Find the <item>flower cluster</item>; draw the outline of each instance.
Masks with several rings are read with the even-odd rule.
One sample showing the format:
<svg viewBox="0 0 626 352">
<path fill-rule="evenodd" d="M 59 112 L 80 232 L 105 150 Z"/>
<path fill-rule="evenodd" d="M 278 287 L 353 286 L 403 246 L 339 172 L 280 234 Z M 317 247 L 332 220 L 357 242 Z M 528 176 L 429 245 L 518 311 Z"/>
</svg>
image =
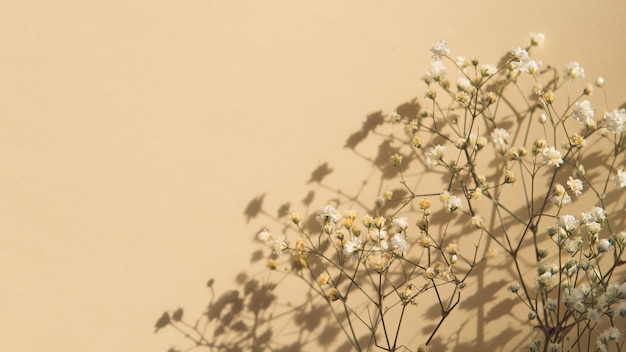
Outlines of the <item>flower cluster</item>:
<svg viewBox="0 0 626 352">
<path fill-rule="evenodd" d="M 397 169 L 395 182 L 402 187 L 402 196 L 388 191 L 377 197 L 372 208 L 355 209 L 355 197 L 344 197 L 347 204 L 324 205 L 315 215 L 316 226 L 305 225 L 297 212 L 288 216 L 300 238 L 292 245 L 285 239 L 288 231 L 276 236 L 263 229 L 257 237 L 271 246 L 273 254 L 270 267 L 275 268 L 277 257 L 289 252 L 293 269 L 286 272 L 298 276 L 325 299 L 348 328 L 343 329 L 355 350 L 374 345 L 386 351 L 399 349 L 398 335 L 408 309 L 414 309 L 423 295 L 432 294 L 434 304 L 442 313 L 441 321 L 417 350 L 424 350 L 444 321 L 455 308 L 475 268 L 497 257 L 503 267 L 516 274 L 508 288 L 525 308 L 532 333 L 529 351 L 587 350 L 585 343 L 594 344 L 597 351 L 606 351 L 610 345 L 624 346 L 624 337 L 620 333 L 626 314 L 626 283 L 621 282 L 626 242 L 626 225 L 622 219 L 625 181 L 626 109 L 604 106 L 594 100 L 594 89 L 604 90 L 604 77 L 585 84 L 585 69 L 575 60 L 558 70 L 534 58 L 533 50 L 544 46 L 545 35 L 533 33 L 528 46 L 510 49 L 507 60 L 498 66 L 475 58 L 453 57 L 445 39 L 431 45 L 432 61 L 424 76 L 425 104 L 415 115 L 405 116 L 398 109 L 388 116 L 392 128 L 403 127 L 403 137 L 390 139 L 389 168 Z M 373 336 L 368 346 L 362 346 L 354 326 L 360 324 Z M 387 330 L 391 310 L 400 310 L 396 333 Z"/>
</svg>

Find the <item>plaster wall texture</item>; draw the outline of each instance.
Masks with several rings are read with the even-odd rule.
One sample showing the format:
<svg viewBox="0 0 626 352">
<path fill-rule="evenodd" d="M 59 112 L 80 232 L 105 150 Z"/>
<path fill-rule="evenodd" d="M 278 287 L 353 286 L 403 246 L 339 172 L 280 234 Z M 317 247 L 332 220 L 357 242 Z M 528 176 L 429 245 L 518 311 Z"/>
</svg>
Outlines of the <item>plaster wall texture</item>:
<svg viewBox="0 0 626 352">
<path fill-rule="evenodd" d="M 0 344 L 5 351 L 163 351 L 182 340 L 179 334 L 165 330 L 155 335 L 152 326 L 162 311 L 184 305 L 189 312 L 200 311 L 207 300 L 206 279 L 215 278 L 216 291 L 228 290 L 242 271 L 254 276 L 264 271 L 262 263 L 250 263 L 250 257 L 259 247 L 252 239 L 261 226 L 273 226 L 272 213 L 287 200 L 296 205 L 308 194 L 311 171 L 325 163 L 335 170 L 326 180 L 349 193 L 359 186 L 352 170 L 367 170 L 343 144 L 373 111 L 391 112 L 400 104 L 423 95 L 422 74 L 428 66 L 430 43 L 445 37 L 456 55 L 479 56 L 485 62 L 496 62 L 508 49 L 526 44 L 529 32 L 545 32 L 548 41 L 540 53 L 543 61 L 562 66 L 575 59 L 585 67 L 587 77 L 605 76 L 610 103 L 617 106 L 626 101 L 626 46 L 625 4 L 621 1 L 541 1 L 513 2 L 491 1 L 343 1 L 138 1 L 105 1 L 5 2 L 0 15 L 0 329 Z M 254 199 L 262 199 L 267 213 L 244 212 Z M 320 207 L 332 195 L 320 190 L 310 210 Z"/>
</svg>

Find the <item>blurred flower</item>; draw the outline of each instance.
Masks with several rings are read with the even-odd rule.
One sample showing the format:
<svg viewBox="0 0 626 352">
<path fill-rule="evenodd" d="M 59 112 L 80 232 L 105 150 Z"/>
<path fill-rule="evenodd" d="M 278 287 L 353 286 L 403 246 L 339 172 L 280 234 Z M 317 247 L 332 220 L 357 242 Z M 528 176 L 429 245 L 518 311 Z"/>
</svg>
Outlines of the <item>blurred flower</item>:
<svg viewBox="0 0 626 352">
<path fill-rule="evenodd" d="M 566 76 L 572 80 L 585 77 L 585 73 L 583 67 L 577 62 L 569 62 L 565 67 L 564 71 Z"/>
<path fill-rule="evenodd" d="M 443 57 L 450 54 L 450 49 L 447 48 L 447 39 L 443 39 L 438 42 L 435 43 L 431 45 L 430 51 L 434 54 L 432 59 L 439 60 Z"/>
</svg>

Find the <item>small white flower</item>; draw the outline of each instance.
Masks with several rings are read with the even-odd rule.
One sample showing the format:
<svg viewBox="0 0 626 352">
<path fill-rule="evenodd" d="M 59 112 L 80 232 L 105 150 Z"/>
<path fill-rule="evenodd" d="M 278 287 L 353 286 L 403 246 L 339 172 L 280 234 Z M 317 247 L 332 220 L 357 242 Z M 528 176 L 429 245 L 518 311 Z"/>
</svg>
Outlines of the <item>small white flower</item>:
<svg viewBox="0 0 626 352">
<path fill-rule="evenodd" d="M 433 159 L 434 160 L 442 160 L 445 155 L 446 149 L 446 147 L 442 145 L 435 145 L 437 146 L 430 147 L 429 150 L 429 158 Z"/>
<path fill-rule="evenodd" d="M 576 196 L 580 196 L 582 193 L 583 188 L 583 184 L 581 180 L 572 178 L 571 175 L 568 179 L 567 184 L 569 188 Z"/>
<path fill-rule="evenodd" d="M 408 250 L 408 244 L 405 238 L 405 235 L 401 233 L 396 233 L 391 239 L 391 244 L 393 248 L 401 251 L 404 252 Z"/>
<path fill-rule="evenodd" d="M 564 70 L 566 76 L 570 78 L 572 80 L 585 77 L 585 73 L 583 67 L 577 62 L 571 62 L 566 65 L 566 66 Z"/>
<path fill-rule="evenodd" d="M 609 240 L 607 239 L 602 239 L 597 243 L 597 247 L 598 253 L 602 253 L 607 251 L 610 248 L 611 244 Z"/>
<path fill-rule="evenodd" d="M 543 47 L 545 40 L 545 35 L 542 33 L 530 33 L 530 36 L 531 46 L 534 46 Z"/>
<path fill-rule="evenodd" d="M 447 73 L 447 69 L 444 64 L 440 61 L 434 61 L 429 64 L 431 65 L 430 69 L 426 72 L 426 77 L 431 78 L 436 81 L 440 81 L 444 79 L 446 77 Z"/>
<path fill-rule="evenodd" d="M 551 200 L 552 200 L 553 204 L 560 208 L 564 207 L 566 205 L 570 205 L 572 201 L 570 196 L 566 193 L 565 193 L 561 195 L 554 195 Z"/>
<path fill-rule="evenodd" d="M 564 215 L 560 217 L 559 221 L 559 225 L 565 229 L 566 231 L 571 232 L 577 229 L 578 227 L 578 222 L 575 216 L 571 215 Z"/>
<path fill-rule="evenodd" d="M 544 147 L 541 151 L 540 158 L 543 163 L 547 163 L 557 166 L 555 167 L 559 167 L 563 162 L 560 151 L 556 150 L 555 147 L 550 146 L 552 147 Z"/>
<path fill-rule="evenodd" d="M 591 104 L 588 100 L 583 100 L 575 103 L 575 107 L 571 110 L 572 115 L 576 118 L 577 121 L 588 126 L 592 126 L 595 124 L 594 117 L 595 113 L 594 109 Z"/>
<path fill-rule="evenodd" d="M 616 175 L 612 177 L 612 179 L 615 184 L 616 185 L 622 188 L 625 187 L 626 187 L 626 172 L 623 170 L 619 170 Z"/>
<path fill-rule="evenodd" d="M 349 241 L 347 241 L 344 245 L 344 253 L 347 255 L 351 255 L 355 254 L 361 249 L 362 241 L 358 238 L 355 237 Z"/>
<path fill-rule="evenodd" d="M 624 132 L 624 125 L 626 121 L 626 109 L 615 109 L 611 112 L 605 112 L 603 119 L 605 126 L 607 130 L 613 133 L 620 133 Z"/>
<path fill-rule="evenodd" d="M 332 206 L 328 205 L 319 210 L 318 214 L 316 217 L 317 222 L 321 224 L 322 225 L 324 225 L 330 222 L 334 224 L 338 219 L 339 218 L 339 214 L 337 210 Z"/>
<path fill-rule="evenodd" d="M 270 233 L 266 229 L 262 229 L 257 235 L 257 239 L 262 242 L 268 242 L 271 238 L 272 237 Z"/>
<path fill-rule="evenodd" d="M 430 51 L 434 54 L 433 57 L 435 60 L 439 60 L 443 57 L 449 54 L 450 54 L 450 49 L 447 48 L 447 40 L 445 39 L 439 40 L 441 41 L 435 43 L 431 45 Z"/>
<path fill-rule="evenodd" d="M 501 128 L 496 128 L 491 134 L 491 136 L 493 143 L 499 146 L 506 146 L 507 144 L 507 138 L 509 138 L 509 134 L 505 129 Z"/>
<path fill-rule="evenodd" d="M 284 235 L 280 235 L 279 237 L 275 239 L 273 246 L 272 245 L 275 255 L 279 256 L 282 252 L 283 250 L 287 249 L 287 245 L 285 241 L 285 237 Z"/>
<path fill-rule="evenodd" d="M 599 223 L 603 222 L 606 218 L 606 214 L 603 208 L 597 207 L 597 206 L 592 208 L 588 211 L 581 214 L 581 217 L 583 222 L 586 226 L 590 226 L 588 225 L 595 222 Z"/>
<path fill-rule="evenodd" d="M 594 322 L 598 322 L 602 315 L 602 313 L 601 312 L 597 310 L 592 308 L 588 308 L 587 313 L 587 318 L 592 321 Z"/>
<path fill-rule="evenodd" d="M 521 72 L 529 72 L 529 66 L 531 62 L 528 52 L 524 48 L 519 47 L 512 50 L 511 53 L 513 60 L 511 63 L 511 66 L 514 72 L 518 73 Z"/>
<path fill-rule="evenodd" d="M 452 212 L 456 210 L 457 209 L 462 207 L 462 203 L 461 199 L 456 196 L 452 195 L 449 198 L 444 201 L 444 204 L 447 209 L 448 212 Z"/>
<path fill-rule="evenodd" d="M 408 225 L 408 219 L 405 217 L 401 217 L 403 218 L 395 218 L 393 221 L 394 224 L 403 231 L 407 229 Z"/>
<path fill-rule="evenodd" d="M 484 64 L 480 66 L 480 71 L 483 76 L 489 76 L 493 75 L 497 72 L 497 68 L 495 65 L 491 64 Z"/>
</svg>

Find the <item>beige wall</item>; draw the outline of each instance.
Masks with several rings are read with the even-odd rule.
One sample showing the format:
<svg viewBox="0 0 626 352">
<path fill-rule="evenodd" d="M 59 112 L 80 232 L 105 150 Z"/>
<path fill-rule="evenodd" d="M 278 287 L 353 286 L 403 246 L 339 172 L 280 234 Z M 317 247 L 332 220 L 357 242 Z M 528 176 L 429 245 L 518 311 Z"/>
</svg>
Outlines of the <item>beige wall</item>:
<svg viewBox="0 0 626 352">
<path fill-rule="evenodd" d="M 259 246 L 250 240 L 261 226 L 280 226 L 262 214 L 248 221 L 243 213 L 251 200 L 264 194 L 263 207 L 272 214 L 286 200 L 297 206 L 312 186 L 305 184 L 314 168 L 327 161 L 335 171 L 327 180 L 350 193 L 356 189 L 348 164 L 356 157 L 342 147 L 349 135 L 359 129 L 367 114 L 380 110 L 388 112 L 411 98 L 424 96 L 419 78 L 428 66 L 430 43 L 446 37 L 454 54 L 475 55 L 493 63 L 508 49 L 526 43 L 528 32 L 544 32 L 548 39 L 540 56 L 558 66 L 577 59 L 585 68 L 589 78 L 605 75 L 613 106 L 626 102 L 626 44 L 625 5 L 620 1 L 438 1 L 428 2 L 307 1 L 105 1 L 5 2 L 0 15 L 0 336 L 3 351 L 164 351 L 181 338 L 170 330 L 154 335 L 152 326 L 162 311 L 182 306 L 198 313 L 207 298 L 205 280 L 216 277 L 216 290 L 228 290 L 241 270 L 253 274 L 264 270 L 259 262 L 250 268 L 249 257 Z M 324 204 L 324 195 L 313 200 L 312 209 Z"/>
</svg>

